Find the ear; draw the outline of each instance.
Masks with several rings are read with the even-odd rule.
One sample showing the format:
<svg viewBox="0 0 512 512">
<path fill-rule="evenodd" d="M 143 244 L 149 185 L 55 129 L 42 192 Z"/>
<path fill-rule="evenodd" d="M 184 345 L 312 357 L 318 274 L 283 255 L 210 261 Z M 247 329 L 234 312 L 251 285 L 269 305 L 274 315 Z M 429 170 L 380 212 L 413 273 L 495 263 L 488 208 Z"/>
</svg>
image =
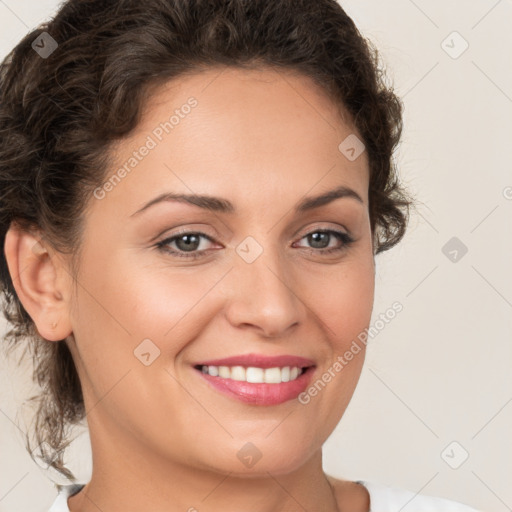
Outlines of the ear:
<svg viewBox="0 0 512 512">
<path fill-rule="evenodd" d="M 64 339 L 72 333 L 69 315 L 69 302 L 65 299 L 71 296 L 71 290 L 70 285 L 72 280 L 62 260 L 40 236 L 37 232 L 32 233 L 25 230 L 12 222 L 6 234 L 5 243 L 5 255 L 9 272 L 17 295 L 23 306 L 34 322 L 39 333 L 44 338 L 51 341 L 58 341 Z"/>
</svg>

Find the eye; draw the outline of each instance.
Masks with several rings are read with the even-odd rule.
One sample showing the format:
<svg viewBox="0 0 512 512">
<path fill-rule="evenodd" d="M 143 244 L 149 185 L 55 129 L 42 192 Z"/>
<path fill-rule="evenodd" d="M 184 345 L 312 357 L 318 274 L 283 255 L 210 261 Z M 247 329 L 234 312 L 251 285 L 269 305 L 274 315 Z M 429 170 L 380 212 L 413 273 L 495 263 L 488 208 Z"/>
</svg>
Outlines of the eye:
<svg viewBox="0 0 512 512">
<path fill-rule="evenodd" d="M 203 247 L 201 251 L 197 251 L 201 246 L 201 239 L 205 239 L 211 242 L 214 242 L 209 236 L 203 233 L 199 232 L 183 231 L 172 236 L 156 244 L 157 248 L 161 251 L 172 254 L 173 256 L 189 258 L 196 258 L 202 256 L 205 251 Z M 177 249 L 168 248 L 171 244 L 175 244 Z"/>
<path fill-rule="evenodd" d="M 310 252 L 314 252 L 322 254 L 328 254 L 343 251 L 355 241 L 349 234 L 336 230 L 318 229 L 311 232 L 304 236 L 301 240 L 306 239 L 313 246 Z M 329 247 L 330 241 L 337 241 L 337 246 Z"/>
<path fill-rule="evenodd" d="M 204 240 L 211 242 L 215 242 L 212 238 L 202 232 L 182 231 L 157 243 L 156 246 L 158 250 L 176 257 L 194 259 L 205 256 L 208 251 L 201 242 Z M 309 252 L 320 254 L 329 254 L 346 250 L 355 240 L 348 234 L 340 231 L 325 229 L 317 229 L 304 236 L 300 240 L 306 239 L 314 247 L 306 248 Z M 338 242 L 334 247 L 329 247 L 331 241 Z"/>
</svg>

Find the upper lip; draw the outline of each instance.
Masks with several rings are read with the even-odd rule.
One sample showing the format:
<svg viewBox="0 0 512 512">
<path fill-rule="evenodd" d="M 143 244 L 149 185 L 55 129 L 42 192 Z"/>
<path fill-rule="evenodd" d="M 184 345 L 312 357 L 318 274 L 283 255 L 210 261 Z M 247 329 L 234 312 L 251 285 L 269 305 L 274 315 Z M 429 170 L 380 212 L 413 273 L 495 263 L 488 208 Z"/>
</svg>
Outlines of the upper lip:
<svg viewBox="0 0 512 512">
<path fill-rule="evenodd" d="M 312 366 L 315 364 L 312 360 L 298 356 L 290 355 L 268 356 L 261 354 L 254 354 L 252 353 L 233 356 L 227 358 L 203 361 L 196 364 L 196 366 L 235 366 L 258 367 L 263 368 L 284 367 L 286 366 L 302 368 Z"/>
</svg>

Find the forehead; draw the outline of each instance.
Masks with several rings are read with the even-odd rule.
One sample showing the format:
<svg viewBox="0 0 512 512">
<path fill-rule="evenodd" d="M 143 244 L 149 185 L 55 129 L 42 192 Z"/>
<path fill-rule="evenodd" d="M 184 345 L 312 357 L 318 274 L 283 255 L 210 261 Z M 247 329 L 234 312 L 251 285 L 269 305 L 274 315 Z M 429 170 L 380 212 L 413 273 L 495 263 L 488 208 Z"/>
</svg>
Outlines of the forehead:
<svg viewBox="0 0 512 512">
<path fill-rule="evenodd" d="M 276 142 L 288 142 L 309 140 L 313 143 L 320 137 L 330 136 L 336 140 L 343 135 L 356 132 L 350 116 L 343 105 L 336 104 L 328 97 L 327 92 L 310 78 L 294 70 L 269 68 L 245 69 L 230 67 L 215 67 L 184 75 L 153 88 L 144 105 L 140 123 L 133 135 L 151 131 L 160 119 L 168 119 L 174 111 L 180 118 L 174 120 L 173 131 L 179 132 L 177 124 L 188 125 L 187 137 L 192 130 L 197 130 L 198 136 L 205 135 L 210 128 L 230 130 L 218 132 L 218 136 L 230 134 L 242 136 L 261 135 L 263 142 L 269 142 L 269 135 L 280 134 Z M 187 105 L 191 100 L 197 104 L 191 113 Z M 189 118 L 188 123 L 180 123 L 185 118 Z M 284 132 L 283 127 L 287 127 L 290 131 Z"/>
<path fill-rule="evenodd" d="M 343 109 L 333 103 L 326 93 L 309 78 L 293 71 L 262 68 L 248 70 L 221 66 L 182 76 L 152 89 L 144 105 L 138 126 L 131 134 L 116 145 L 113 152 L 114 164 L 110 176 L 127 163 L 133 153 L 144 146 L 152 146 L 135 164 L 109 194 L 110 199 L 123 194 L 132 211 L 152 194 L 164 192 L 163 187 L 171 191 L 203 193 L 228 196 L 248 199 L 266 194 L 269 203 L 286 194 L 295 197 L 305 195 L 310 189 L 312 194 L 339 185 L 351 186 L 367 201 L 369 171 L 366 151 L 354 160 L 348 159 L 339 147 L 347 138 L 359 136 Z"/>
</svg>

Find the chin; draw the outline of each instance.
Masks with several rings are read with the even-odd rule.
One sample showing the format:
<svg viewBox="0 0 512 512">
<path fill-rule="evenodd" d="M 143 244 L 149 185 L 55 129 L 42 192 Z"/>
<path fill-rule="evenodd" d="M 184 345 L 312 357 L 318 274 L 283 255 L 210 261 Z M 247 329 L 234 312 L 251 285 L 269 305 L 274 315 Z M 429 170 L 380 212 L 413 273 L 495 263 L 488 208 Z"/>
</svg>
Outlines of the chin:
<svg viewBox="0 0 512 512">
<path fill-rule="evenodd" d="M 269 472 L 273 475 L 283 475 L 291 473 L 301 468 L 312 455 L 312 450 L 305 450 L 306 446 L 299 440 L 293 443 L 283 444 L 278 444 L 263 438 L 259 441 L 249 442 L 241 442 L 237 440 L 232 440 L 233 447 L 218 447 L 221 453 L 209 453 L 214 456 L 207 461 L 202 460 L 210 469 L 222 473 L 229 473 L 245 478 L 267 478 Z"/>
</svg>

